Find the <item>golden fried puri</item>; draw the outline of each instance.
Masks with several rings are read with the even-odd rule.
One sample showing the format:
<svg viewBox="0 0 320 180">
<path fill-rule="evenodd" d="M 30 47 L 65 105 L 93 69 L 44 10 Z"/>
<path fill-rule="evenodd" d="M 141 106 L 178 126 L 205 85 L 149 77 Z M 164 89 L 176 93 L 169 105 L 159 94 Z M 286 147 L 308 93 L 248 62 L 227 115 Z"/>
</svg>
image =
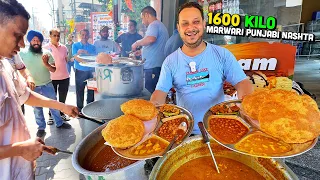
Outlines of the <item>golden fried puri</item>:
<svg viewBox="0 0 320 180">
<path fill-rule="evenodd" d="M 110 120 L 106 127 L 102 130 L 102 135 L 107 143 L 108 143 L 112 146 L 118 148 L 125 148 L 130 147 L 134 145 L 140 141 L 143 137 L 144 133 L 144 125 L 142 121 L 135 117 L 131 115 L 123 115 L 111 121 Z"/>
<path fill-rule="evenodd" d="M 132 115 L 144 121 L 147 121 L 152 119 L 156 116 L 158 112 L 154 104 L 149 101 L 141 99 L 133 99 L 122 104 L 121 107 L 122 112 L 127 115 Z"/>
<path fill-rule="evenodd" d="M 271 91 L 259 92 L 255 92 L 252 97 L 251 95 L 245 97 L 242 103 L 243 109 L 247 114 L 253 118 L 257 118 L 252 116 L 258 114 L 257 120 L 259 121 L 260 129 L 266 133 L 272 136 L 282 140 L 287 143 L 304 143 L 313 139 L 319 136 L 320 132 L 320 113 L 316 103 L 313 99 L 306 95 L 300 96 L 294 92 L 283 90 L 269 90 Z M 265 98 L 261 102 L 261 96 L 257 95 L 257 93 L 260 94 L 264 93 Z M 260 101 L 260 104 L 257 104 L 256 101 Z M 251 112 L 256 111 L 255 114 Z M 251 105 L 255 103 L 255 106 Z"/>
<path fill-rule="evenodd" d="M 290 91 L 292 88 L 292 84 L 293 84 L 292 80 L 286 77 L 276 77 L 276 87 L 274 88 L 279 89 L 281 89 Z"/>
<path fill-rule="evenodd" d="M 246 98 L 243 98 L 242 105 L 241 103 L 242 108 L 247 115 L 252 118 L 256 120 L 258 119 L 260 105 L 264 102 L 267 97 L 267 94 L 268 90 L 266 89 L 258 89 L 260 90 L 256 90 L 251 94 L 244 97 Z M 262 92 L 262 93 L 259 92 L 263 91 Z"/>
</svg>

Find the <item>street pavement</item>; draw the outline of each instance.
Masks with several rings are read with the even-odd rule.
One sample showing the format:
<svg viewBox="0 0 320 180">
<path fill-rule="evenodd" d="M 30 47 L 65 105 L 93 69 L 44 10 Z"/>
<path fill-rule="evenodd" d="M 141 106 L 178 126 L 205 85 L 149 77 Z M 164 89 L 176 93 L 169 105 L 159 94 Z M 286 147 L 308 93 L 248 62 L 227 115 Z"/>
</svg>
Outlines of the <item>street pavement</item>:
<svg viewBox="0 0 320 180">
<path fill-rule="evenodd" d="M 56 125 L 46 126 L 46 134 L 44 138 L 45 144 L 56 147 L 62 150 L 74 151 L 78 143 L 88 134 L 94 129 L 99 126 L 91 122 L 81 119 L 74 118 L 67 122 L 72 125 L 72 129 L 59 129 L 54 126 Z M 76 180 L 83 179 L 85 178 L 75 170 L 72 165 L 72 156 L 67 154 L 58 153 L 57 155 L 53 156 L 44 152 L 37 160 L 36 176 L 36 180 L 43 180 L 52 179 L 56 180 L 61 179 Z M 33 108 L 29 106 L 25 106 L 26 112 L 25 116 L 28 128 L 32 137 L 36 137 L 37 125 L 34 117 Z M 76 105 L 75 84 L 73 70 L 70 82 L 70 87 L 66 102 L 67 104 Z M 48 109 L 44 107 L 44 114 L 47 122 L 48 118 Z"/>
</svg>

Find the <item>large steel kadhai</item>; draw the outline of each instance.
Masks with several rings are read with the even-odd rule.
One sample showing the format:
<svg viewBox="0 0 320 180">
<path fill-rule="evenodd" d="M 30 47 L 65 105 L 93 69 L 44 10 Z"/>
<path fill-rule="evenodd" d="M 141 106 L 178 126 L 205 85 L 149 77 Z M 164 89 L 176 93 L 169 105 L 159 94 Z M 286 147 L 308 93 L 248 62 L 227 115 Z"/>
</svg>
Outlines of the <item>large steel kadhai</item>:
<svg viewBox="0 0 320 180">
<path fill-rule="evenodd" d="M 169 179 L 176 170 L 184 164 L 188 162 L 197 158 L 209 156 L 211 155 L 207 146 L 203 141 L 203 138 L 199 135 L 187 138 L 180 146 L 170 152 L 165 156 L 159 159 L 155 165 L 150 175 L 149 180 L 160 180 Z M 212 140 L 211 143 L 211 147 L 215 153 L 215 157 L 223 157 L 231 159 L 239 162 L 251 168 L 257 172 L 266 179 L 271 180 L 298 180 L 298 177 L 293 173 L 291 169 L 284 164 L 281 160 L 277 160 L 273 159 L 254 157 L 238 153 L 230 150 L 218 144 Z"/>
<path fill-rule="evenodd" d="M 103 128 L 107 125 L 107 123 L 101 126 L 100 126 L 93 131 L 87 136 L 78 144 L 72 156 L 72 164 L 75 170 L 84 175 L 84 177 L 88 180 L 112 179 L 121 180 L 133 180 L 131 179 L 148 180 L 145 174 L 144 167 L 145 161 L 138 161 L 128 166 L 121 168 L 122 169 L 111 170 L 104 172 L 96 172 L 85 169 L 87 161 L 85 161 L 87 156 L 97 156 L 100 151 L 97 149 L 94 154 L 89 154 L 94 146 L 95 147 L 97 143 L 103 139 L 101 132 Z M 104 148 L 103 143 L 100 149 Z"/>
</svg>

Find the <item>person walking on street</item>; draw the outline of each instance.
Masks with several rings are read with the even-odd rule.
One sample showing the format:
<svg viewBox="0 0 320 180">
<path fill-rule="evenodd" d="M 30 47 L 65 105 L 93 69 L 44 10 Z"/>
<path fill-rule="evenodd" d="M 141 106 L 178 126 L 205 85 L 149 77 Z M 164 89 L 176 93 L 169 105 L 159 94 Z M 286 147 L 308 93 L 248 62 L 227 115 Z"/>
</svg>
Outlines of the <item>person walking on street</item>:
<svg viewBox="0 0 320 180">
<path fill-rule="evenodd" d="M 29 14 L 22 5 L 15 0 L 0 0 L 0 44 L 4 45 L 0 47 L 0 102 L 1 106 L 0 117 L 0 179 L 3 180 L 21 179 L 26 180 L 33 180 L 35 177 L 35 166 L 34 161 L 41 155 L 45 148 L 45 143 L 39 138 L 31 139 L 30 134 L 23 115 L 20 109 L 20 105 L 25 103 L 31 106 L 49 107 L 60 110 L 72 117 L 77 117 L 78 111 L 76 107 L 63 104 L 54 100 L 47 98 L 29 89 L 26 83 L 19 78 L 17 72 L 13 70 L 11 64 L 4 58 L 12 58 L 25 46 L 23 38 L 28 28 L 28 20 L 31 18 Z"/>
<path fill-rule="evenodd" d="M 114 42 L 121 43 L 121 56 L 124 57 L 129 57 L 129 55 L 130 54 L 126 53 L 132 50 L 132 44 L 141 39 L 142 39 L 142 37 L 141 35 L 137 33 L 137 22 L 133 20 L 130 20 L 128 26 L 128 32 L 126 33 L 121 34 Z"/>
<path fill-rule="evenodd" d="M 68 50 L 66 46 L 60 43 L 60 30 L 56 28 L 52 29 L 49 33 L 50 35 L 50 42 L 42 47 L 45 49 L 50 51 L 53 57 L 56 69 L 54 72 L 50 72 L 50 75 L 55 92 L 58 96 L 59 98 L 59 102 L 65 103 L 67 97 L 69 86 L 70 79 L 69 77 L 69 73 L 67 69 L 68 54 Z M 66 115 L 61 112 L 60 111 L 61 118 L 65 121 L 69 121 L 70 119 Z M 51 122 L 49 122 L 49 124 L 53 124 L 53 120 L 50 118 Z M 50 116 L 51 118 L 51 114 L 49 111 L 49 118 Z"/>
<path fill-rule="evenodd" d="M 142 59 L 145 59 L 144 69 L 145 81 L 145 86 L 148 91 L 152 93 L 154 92 L 156 85 L 158 81 L 161 69 L 162 64 L 166 57 L 165 56 L 164 51 L 165 45 L 169 37 L 168 31 L 163 23 L 156 18 L 156 13 L 155 9 L 150 6 L 146 6 L 148 7 L 143 8 L 141 12 L 141 16 L 142 22 L 147 28 L 146 34 L 144 38 L 135 42 L 132 46 L 132 51 L 136 51 L 137 47 L 141 46 L 143 47 L 141 52 L 142 54 Z M 135 55 L 139 55 L 139 50 Z"/>
<path fill-rule="evenodd" d="M 55 72 L 56 68 L 54 64 L 54 60 L 51 54 L 48 50 L 42 48 L 43 35 L 39 31 L 30 30 L 27 35 L 27 39 L 30 43 L 30 47 L 27 49 L 23 49 L 20 53 L 21 57 L 32 76 L 35 81 L 36 86 L 34 91 L 42 95 L 51 99 L 56 100 L 56 94 L 52 82 L 50 78 L 50 72 Z M 34 106 L 34 113 L 38 127 L 37 136 L 42 138 L 45 134 L 46 123 L 45 120 L 42 107 Z M 64 123 L 62 119 L 58 110 L 54 109 L 49 109 L 52 116 L 55 122 L 57 128 L 70 129 L 71 125 L 67 123 Z"/>
<path fill-rule="evenodd" d="M 72 68 L 75 73 L 74 64 L 74 59 L 72 55 L 72 45 L 74 44 L 73 39 L 74 38 L 72 34 L 69 34 L 67 38 L 67 42 L 68 41 L 66 45 L 64 46 L 66 46 L 68 50 L 68 54 L 67 65 L 68 73 L 71 74 L 71 70 Z"/>
<path fill-rule="evenodd" d="M 94 69 L 90 67 L 81 66 L 80 63 L 85 61 L 77 56 L 78 55 L 97 55 L 95 46 L 87 42 L 90 36 L 89 32 L 86 28 L 80 31 L 80 33 L 81 41 L 79 42 L 74 43 L 72 47 L 72 53 L 75 60 L 75 62 L 74 60 L 76 88 L 77 106 L 80 113 L 83 107 L 84 97 L 84 93 L 85 87 L 87 83 L 86 82 L 87 79 L 93 78 L 93 73 Z M 94 92 L 95 91 L 87 89 L 87 104 L 94 101 Z"/>
</svg>

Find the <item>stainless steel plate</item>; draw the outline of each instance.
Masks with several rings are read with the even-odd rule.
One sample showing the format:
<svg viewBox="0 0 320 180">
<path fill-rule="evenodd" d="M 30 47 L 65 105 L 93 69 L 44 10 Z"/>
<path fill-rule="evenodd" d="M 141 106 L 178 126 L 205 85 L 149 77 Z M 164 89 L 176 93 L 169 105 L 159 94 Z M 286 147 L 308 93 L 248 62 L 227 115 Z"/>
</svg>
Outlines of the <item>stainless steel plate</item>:
<svg viewBox="0 0 320 180">
<path fill-rule="evenodd" d="M 178 145 L 178 143 L 174 143 L 172 147 L 168 152 L 172 151 L 174 149 L 180 145 L 183 141 L 191 135 L 194 128 L 194 119 L 192 114 L 186 109 L 182 107 L 176 105 L 174 106 L 180 109 L 180 114 L 178 115 L 186 115 L 187 117 L 187 124 L 188 126 L 186 135 L 184 137 Z M 162 118 L 160 114 L 158 115 L 159 120 L 158 124 L 154 132 L 155 132 L 156 135 L 160 135 L 158 133 L 158 131 L 163 124 L 163 122 L 162 120 L 166 118 Z M 161 106 L 158 106 L 158 110 L 160 107 Z"/>
<path fill-rule="evenodd" d="M 84 62 L 78 63 L 82 66 L 95 68 L 96 67 L 102 67 L 107 66 L 103 64 L 99 64 L 94 61 L 90 61 L 88 62 Z"/>
<path fill-rule="evenodd" d="M 302 154 L 306 152 L 314 147 L 318 140 L 318 138 L 316 138 L 312 141 L 307 142 L 302 144 L 288 144 L 292 146 L 292 150 L 288 152 L 280 154 L 272 155 L 262 155 L 252 154 L 245 152 L 239 150 L 235 148 L 234 144 L 226 144 L 222 142 L 210 134 L 208 130 L 209 130 L 209 116 L 214 115 L 209 109 L 205 114 L 203 120 L 204 125 L 207 132 L 212 139 L 213 139 L 221 145 L 233 151 L 240 153 L 257 157 L 278 158 L 285 158 L 297 156 Z M 266 134 L 260 130 L 258 126 L 251 121 L 249 120 L 242 119 L 242 117 L 240 117 L 240 113 L 239 113 L 236 115 L 241 122 L 249 128 L 249 132 L 240 139 L 240 141 L 247 136 L 252 133 L 258 131 L 264 134 Z M 237 100 L 234 100 L 230 101 L 226 101 L 219 104 L 217 105 L 234 103 L 237 104 L 240 108 L 241 102 L 242 101 Z M 265 135 L 268 136 L 270 135 Z"/>
<path fill-rule="evenodd" d="M 96 68 L 97 67 L 116 67 L 131 66 L 135 66 L 140 65 L 138 64 L 142 61 L 137 61 L 131 60 L 133 61 L 127 61 L 114 59 L 112 62 L 112 64 L 100 64 L 95 61 L 96 60 L 92 61 L 90 60 L 85 62 L 81 62 L 80 64 L 81 66 L 90 67 Z"/>
<path fill-rule="evenodd" d="M 90 62 L 95 62 L 96 61 L 96 57 L 98 56 L 95 55 L 77 55 L 77 56 L 85 61 Z"/>
<path fill-rule="evenodd" d="M 157 157 L 161 157 L 165 154 L 163 154 L 164 151 L 161 152 L 157 154 L 145 155 L 141 156 L 135 155 L 132 154 L 132 150 L 138 146 L 139 145 L 146 141 L 152 136 L 154 136 L 154 135 L 159 137 L 157 134 L 158 129 L 160 128 L 163 123 L 160 121 L 164 118 L 160 118 L 160 111 L 155 122 L 156 123 L 154 127 L 151 132 L 147 132 L 144 137 L 139 143 L 132 147 L 128 149 L 122 150 L 124 149 L 113 148 L 112 146 L 112 148 L 116 154 L 125 158 L 133 160 L 140 160 L 151 159 Z M 187 132 L 182 140 L 180 144 L 174 143 L 173 145 L 169 151 L 167 153 L 180 146 L 184 140 L 190 136 L 194 127 L 194 120 L 192 115 L 189 111 L 182 107 L 174 105 L 176 107 L 180 109 L 180 113 L 179 116 L 183 114 L 187 116 L 188 124 Z M 158 109 L 162 106 L 157 106 L 157 110 Z M 151 126 L 152 125 L 147 125 L 147 126 Z M 146 122 L 145 120 L 144 123 Z M 145 126 L 146 127 L 146 123 Z"/>
</svg>

